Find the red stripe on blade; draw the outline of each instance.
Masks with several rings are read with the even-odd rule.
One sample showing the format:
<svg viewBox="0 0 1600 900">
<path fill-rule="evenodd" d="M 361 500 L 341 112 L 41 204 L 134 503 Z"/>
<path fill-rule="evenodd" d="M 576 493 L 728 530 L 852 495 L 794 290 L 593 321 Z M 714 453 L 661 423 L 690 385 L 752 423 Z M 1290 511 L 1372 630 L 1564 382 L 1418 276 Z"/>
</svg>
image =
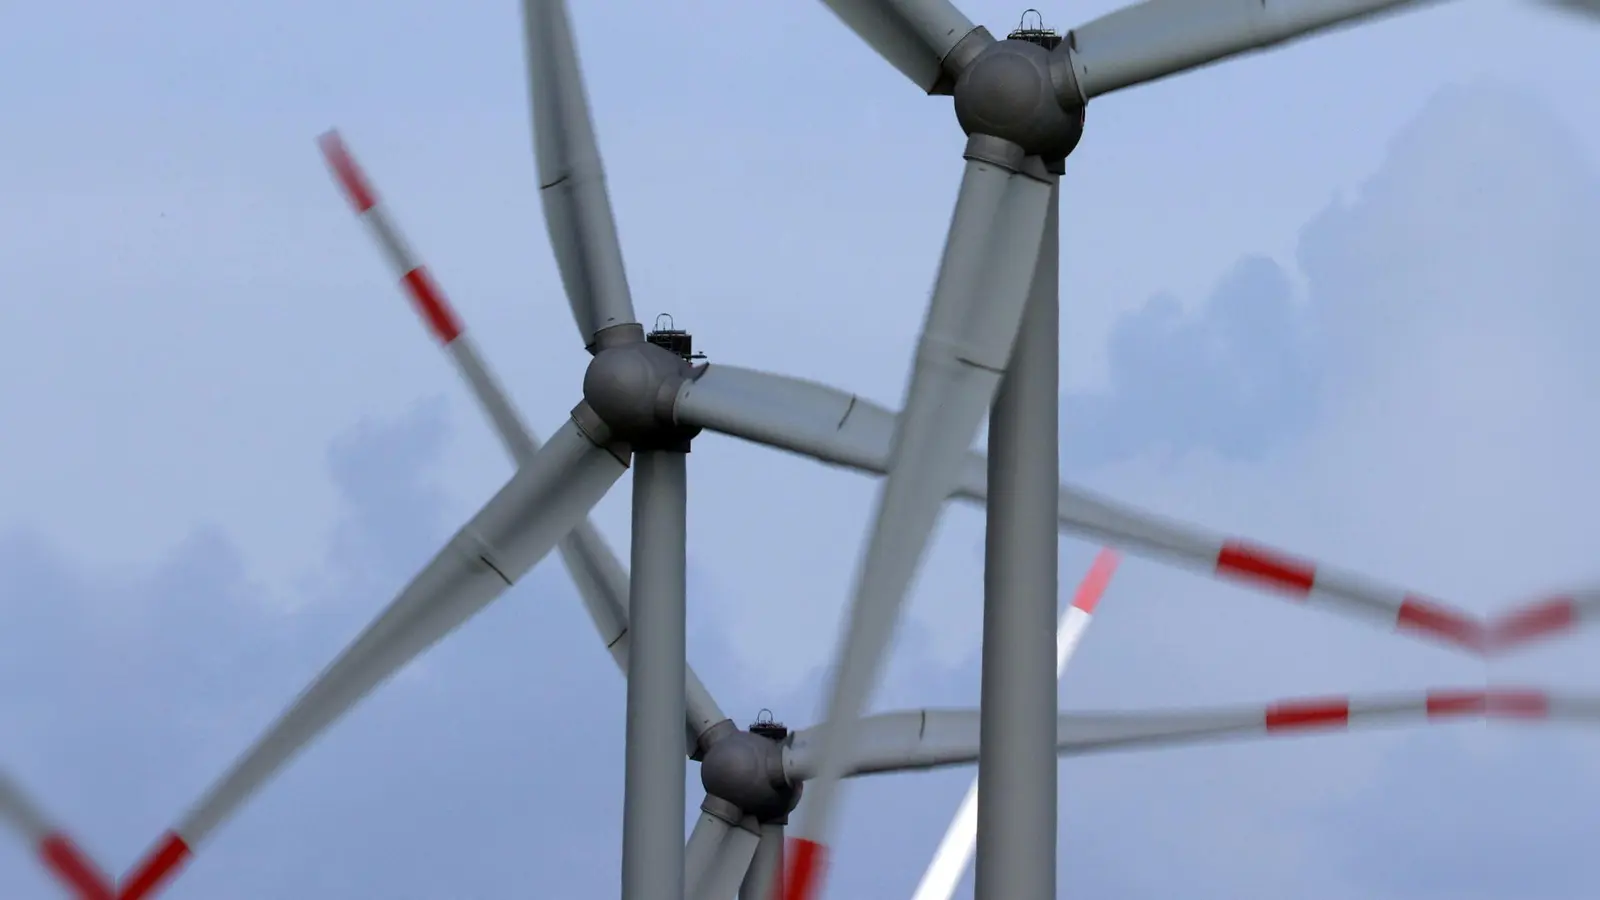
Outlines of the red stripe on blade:
<svg viewBox="0 0 1600 900">
<path fill-rule="evenodd" d="M 1303 595 L 1309 594 L 1315 582 L 1315 568 L 1313 564 L 1261 548 L 1256 548 L 1241 542 L 1230 541 L 1224 544 L 1216 559 L 1216 571 L 1220 574 L 1230 575 L 1240 579 L 1266 584 L 1287 592 Z"/>
<path fill-rule="evenodd" d="M 1347 725 L 1349 718 L 1348 700 L 1343 699 L 1294 701 L 1275 704 L 1267 709 L 1265 720 L 1266 731 L 1293 730 Z"/>
<path fill-rule="evenodd" d="M 82 853 L 70 839 L 58 833 L 52 833 L 39 842 L 38 853 L 46 867 L 61 881 L 71 887 L 79 900 L 114 900 L 115 894 L 114 888 L 105 877 Z"/>
<path fill-rule="evenodd" d="M 1429 717 L 1474 716 L 1483 714 L 1487 707 L 1487 700 L 1485 691 L 1459 690 L 1461 691 L 1437 691 L 1429 693 L 1426 700 L 1426 713 Z"/>
<path fill-rule="evenodd" d="M 1486 713 L 1492 718 L 1515 718 L 1538 719 L 1547 718 L 1549 713 L 1549 697 L 1543 690 L 1500 688 L 1487 691 Z"/>
<path fill-rule="evenodd" d="M 1078 587 L 1072 606 L 1092 616 L 1119 564 L 1119 556 L 1115 551 L 1108 548 L 1101 550 L 1094 560 L 1088 573 Z"/>
<path fill-rule="evenodd" d="M 459 320 L 441 291 L 423 266 L 418 266 L 405 274 L 402 280 L 417 309 L 437 339 L 446 346 L 452 343 L 463 331 Z"/>
<path fill-rule="evenodd" d="M 126 879 L 117 896 L 117 900 L 142 900 L 174 875 L 176 871 L 191 855 L 191 850 L 181 836 L 169 832 L 140 866 Z"/>
<path fill-rule="evenodd" d="M 787 863 L 781 900 L 812 900 L 820 894 L 826 851 L 822 845 L 802 838 L 790 838 L 787 842 L 786 858 Z"/>
<path fill-rule="evenodd" d="M 1513 611 L 1496 620 L 1490 628 L 1490 635 L 1494 649 L 1502 649 L 1569 630 L 1574 626 L 1577 620 L 1577 607 L 1573 597 L 1555 597 Z"/>
<path fill-rule="evenodd" d="M 328 164 L 358 213 L 365 213 L 377 204 L 376 195 L 336 131 L 329 131 L 319 137 L 318 143 Z"/>
<path fill-rule="evenodd" d="M 1486 645 L 1486 630 L 1483 624 L 1471 617 L 1423 598 L 1408 596 L 1403 602 L 1397 615 L 1397 628 L 1403 631 L 1419 632 L 1469 649 L 1482 650 Z"/>
</svg>

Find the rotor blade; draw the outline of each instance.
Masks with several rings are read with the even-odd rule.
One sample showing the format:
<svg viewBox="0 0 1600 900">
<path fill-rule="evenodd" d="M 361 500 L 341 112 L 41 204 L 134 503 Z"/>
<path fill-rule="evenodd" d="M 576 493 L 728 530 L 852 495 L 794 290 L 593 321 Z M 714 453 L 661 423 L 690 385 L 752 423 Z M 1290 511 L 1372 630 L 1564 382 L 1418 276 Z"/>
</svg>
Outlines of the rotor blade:
<svg viewBox="0 0 1600 900">
<path fill-rule="evenodd" d="M 1488 647 L 1491 653 L 1500 654 L 1520 648 L 1524 645 L 1572 633 L 1600 618 L 1600 588 L 1589 588 L 1579 591 L 1545 598 L 1519 606 L 1491 620 L 1488 626 Z"/>
<path fill-rule="evenodd" d="M 1153 81 L 1248 52 L 1264 49 L 1318 32 L 1435 0 L 1145 0 L 1102 16 L 1069 32 L 1057 52 L 1067 54 L 1083 101 L 1114 91 Z"/>
<path fill-rule="evenodd" d="M 1485 627 L 1477 617 L 1419 594 L 1380 584 L 1360 576 L 1335 570 L 1247 541 L 1221 537 L 1200 529 L 1107 501 L 1079 488 L 1065 486 L 1060 490 L 1059 518 L 1065 530 L 1137 553 L 1166 559 L 1290 596 L 1310 605 L 1330 608 L 1479 655 L 1486 646 Z"/>
<path fill-rule="evenodd" d="M 748 878 L 753 866 L 760 861 L 768 826 L 758 825 L 752 816 L 744 824 L 730 832 L 704 883 L 703 893 L 699 896 L 700 900 L 723 900 L 734 896 Z M 769 890 L 760 900 L 770 900 L 773 893 Z M 698 900 L 692 896 L 685 900 Z"/>
<path fill-rule="evenodd" d="M 734 827 L 707 809 L 704 802 L 684 849 L 685 867 L 685 877 L 684 894 L 686 898 L 701 896 L 700 886 L 727 834 Z"/>
<path fill-rule="evenodd" d="M 840 747 L 849 747 L 849 726 L 859 717 L 876 682 L 902 606 L 945 501 L 958 483 L 971 445 L 996 392 L 1021 321 L 1054 188 L 1052 179 L 1016 173 L 976 157 L 969 143 L 969 157 L 913 368 L 905 407 L 892 442 L 889 473 L 880 491 L 866 550 L 859 569 L 841 649 L 836 661 L 825 720 L 835 724 Z M 822 747 L 823 776 L 813 783 L 788 853 L 784 900 L 806 900 L 821 892 L 822 849 L 832 828 L 831 818 L 844 758 Z"/>
<path fill-rule="evenodd" d="M 1206 710 L 1110 713 L 1064 713 L 1058 717 L 1058 751 L 1064 756 L 1132 746 L 1164 747 L 1238 736 L 1268 736 L 1435 719 L 1524 719 L 1549 717 L 1549 702 L 1543 693 L 1519 689 L 1487 689 L 1477 688 L 1381 697 L 1296 699 L 1263 706 Z M 921 710 L 877 714 L 863 719 L 848 764 L 849 776 L 918 770 L 972 763 L 978 759 L 979 710 Z M 797 732 L 784 754 L 784 773 L 792 781 L 805 781 L 819 772 L 821 735 L 825 727 Z M 1589 707 L 1574 707 L 1568 718 L 1576 718 Z M 1600 701 L 1592 709 L 1600 718 Z"/>
<path fill-rule="evenodd" d="M 1329 569 L 1249 541 L 1229 538 L 1107 500 L 1080 488 L 1062 484 L 1059 494 L 1059 530 L 1146 556 L 1170 560 L 1348 614 L 1475 653 L 1484 649 L 1484 627 L 1476 617 L 1418 593 L 1389 586 L 1361 576 Z M 674 413 L 681 422 L 857 471 L 881 475 L 886 472 L 897 414 L 867 399 L 816 382 L 723 364 L 713 364 L 679 390 Z M 982 504 L 987 501 L 987 465 L 983 454 L 968 451 L 952 497 Z"/>
<path fill-rule="evenodd" d="M 42 810 L 12 778 L 0 772 L 0 819 L 6 822 L 31 845 L 45 869 L 78 900 L 113 900 L 115 893 L 113 882 L 66 834 L 51 824 Z"/>
<path fill-rule="evenodd" d="M 960 883 L 970 865 L 975 848 L 978 828 L 978 779 L 975 775 L 933 857 L 914 891 L 912 900 L 949 900 L 953 898 Z"/>
<path fill-rule="evenodd" d="M 311 741 L 380 684 L 504 592 L 541 560 L 622 474 L 626 466 L 607 449 L 594 445 L 570 419 L 530 465 L 524 467 L 447 544 L 391 603 L 312 683 L 276 722 L 160 843 L 124 886 L 121 900 L 138 900 L 167 878 L 195 848 Z"/>
<path fill-rule="evenodd" d="M 738 887 L 738 900 L 769 900 L 774 897 L 784 870 L 786 819 L 760 825 L 760 839 L 743 881 Z"/>
<path fill-rule="evenodd" d="M 636 322 L 618 236 L 568 14 L 563 0 L 524 0 L 522 5 L 530 86 L 535 152 L 543 210 L 554 253 L 579 332 L 591 351 L 596 347 L 599 331 Z"/>
<path fill-rule="evenodd" d="M 1064 751 L 1075 754 L 1132 746 L 1163 747 L 1237 736 L 1270 736 L 1441 719 L 1520 719 L 1544 717 L 1544 695 L 1520 689 L 1481 689 L 1433 690 L 1419 694 L 1361 698 L 1314 698 L 1280 701 L 1264 708 L 1162 713 L 1076 713 L 1063 715 L 1058 727 Z"/>
<path fill-rule="evenodd" d="M 822 0 L 832 12 L 881 56 L 925 92 L 933 93 L 937 84 L 944 78 L 943 61 L 961 40 L 976 29 L 971 21 L 947 0 Z"/>
<path fill-rule="evenodd" d="M 896 420 L 894 412 L 866 398 L 814 381 L 720 363 L 709 363 L 695 379 L 685 380 L 675 400 L 674 415 L 679 422 L 814 459 L 823 463 L 875 475 L 886 474 Z M 962 485 L 969 485 L 975 472 L 977 497 L 980 503 L 985 495 L 986 464 L 981 454 L 969 454 Z"/>
<path fill-rule="evenodd" d="M 739 816 L 739 811 L 728 804 L 726 809 L 712 811 L 711 805 L 725 803 L 708 795 L 686 850 L 685 900 L 727 900 L 736 893 L 757 851 L 761 829 L 754 817 L 743 816 L 735 823 L 730 823 L 724 816 Z"/>
<path fill-rule="evenodd" d="M 759 841 L 758 827 L 753 817 L 745 817 L 731 804 L 707 794 L 700 808 L 700 813 L 685 848 L 685 900 L 725 900 L 735 893 Z"/>
<path fill-rule="evenodd" d="M 541 447 L 537 438 L 530 431 L 482 360 L 457 313 L 405 241 L 391 215 L 337 132 L 329 131 L 319 141 L 326 159 L 358 214 L 368 224 L 419 313 L 456 364 L 493 423 L 505 449 L 519 466 L 528 464 Z M 586 516 L 557 547 L 596 627 L 621 670 L 626 673 L 628 644 L 627 573 Z M 687 672 L 687 754 L 696 757 L 700 738 L 712 725 L 727 719 L 692 669 Z"/>
<path fill-rule="evenodd" d="M 975 777 L 913 895 L 913 900 L 951 900 L 971 860 L 977 839 L 979 780 Z M 1118 557 L 1114 551 L 1103 549 L 1097 556 L 1079 587 L 1072 602 L 1062 615 L 1057 638 L 1057 678 L 1061 677 L 1117 567 Z"/>
<path fill-rule="evenodd" d="M 414 253 L 368 179 L 337 132 L 331 130 L 318 138 L 322 153 L 359 217 L 369 228 L 417 312 L 456 365 L 492 422 L 504 446 L 520 466 L 532 458 L 538 448 L 511 402 L 484 363 L 473 342 L 466 335 L 460 320 L 443 292 Z"/>
</svg>

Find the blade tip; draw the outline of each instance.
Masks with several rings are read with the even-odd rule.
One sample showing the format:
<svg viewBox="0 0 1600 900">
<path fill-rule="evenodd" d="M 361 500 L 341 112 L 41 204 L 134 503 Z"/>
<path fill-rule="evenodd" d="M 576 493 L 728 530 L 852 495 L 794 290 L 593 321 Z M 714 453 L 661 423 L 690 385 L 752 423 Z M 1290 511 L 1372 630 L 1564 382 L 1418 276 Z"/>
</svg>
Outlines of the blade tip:
<svg viewBox="0 0 1600 900">
<path fill-rule="evenodd" d="M 1488 652 L 1502 653 L 1529 643 L 1556 636 L 1573 629 L 1577 624 L 1579 613 L 1577 598 L 1571 596 L 1561 595 L 1530 603 L 1513 609 L 1490 622 L 1487 628 Z"/>
<path fill-rule="evenodd" d="M 317 141 L 325 160 L 358 212 L 364 214 L 378 204 L 376 195 L 336 129 L 331 129 L 319 135 Z"/>
</svg>

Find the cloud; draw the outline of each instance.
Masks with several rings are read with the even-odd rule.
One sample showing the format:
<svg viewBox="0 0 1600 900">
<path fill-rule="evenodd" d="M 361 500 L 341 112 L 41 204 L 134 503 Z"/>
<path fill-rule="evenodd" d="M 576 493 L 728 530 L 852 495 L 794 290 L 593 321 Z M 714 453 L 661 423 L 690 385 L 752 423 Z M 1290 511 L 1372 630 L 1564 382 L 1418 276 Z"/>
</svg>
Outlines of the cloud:
<svg viewBox="0 0 1600 900">
<path fill-rule="evenodd" d="M 313 595 L 293 614 L 269 603 L 240 566 L 238 552 L 224 535 L 204 530 L 143 571 L 87 573 L 34 537 L 13 534 L 0 543 L 7 688 L 0 696 L 8 723 L 3 758 L 111 869 L 122 870 L 246 746 L 435 548 L 445 534 L 434 478 L 442 439 L 442 405 L 428 402 L 394 422 L 365 423 L 330 450 L 329 463 L 345 508 L 324 564 L 304 580 Z M 583 785 L 620 759 L 621 683 L 599 643 L 570 640 L 574 628 L 589 629 L 569 588 L 541 569 L 469 628 L 472 638 L 454 637 L 379 692 L 295 763 L 207 845 L 170 897 L 348 896 L 352 894 L 489 896 L 521 878 L 521 842 L 541 839 L 573 860 L 609 858 L 613 844 L 555 826 L 558 820 L 586 822 L 611 811 L 616 791 L 602 791 L 599 810 L 554 816 L 563 804 L 581 805 Z M 14 854 L 0 869 L 0 895 L 44 896 L 32 864 Z M 579 763 L 581 779 L 547 762 L 554 746 L 592 744 Z M 583 896 L 580 879 L 552 880 L 553 895 Z M 596 682 L 596 690 L 570 692 L 571 679 Z"/>
<path fill-rule="evenodd" d="M 1588 794 L 1594 781 L 1592 736 L 1550 727 L 1479 735 L 1471 752 L 1457 738 L 1418 734 L 1398 745 L 1377 780 L 1359 793 L 1338 802 L 1310 822 L 1333 852 L 1324 864 L 1344 872 L 1347 883 L 1367 896 L 1433 900 L 1483 900 L 1518 897 L 1576 900 L 1594 895 L 1595 879 L 1577 843 L 1600 823 L 1593 804 L 1573 800 L 1575 793 Z M 1372 816 L 1369 809 L 1380 804 L 1393 809 L 1389 816 Z"/>
<path fill-rule="evenodd" d="M 1441 92 L 1397 135 L 1382 166 L 1358 189 L 1328 205 L 1301 233 L 1296 257 L 1305 288 L 1304 322 L 1316 351 L 1317 416 L 1252 461 L 1212 442 L 1174 460 L 1171 433 L 1088 476 L 1095 487 L 1148 507 L 1254 536 L 1485 612 L 1549 588 L 1593 583 L 1596 573 L 1588 512 L 1600 498 L 1591 471 L 1600 441 L 1594 413 L 1600 371 L 1591 352 L 1600 282 L 1600 193 L 1594 168 L 1560 118 L 1521 90 L 1476 82 Z M 1095 853 L 1120 859 L 1156 850 L 1163 863 L 1141 874 L 1144 895 L 1350 897 L 1498 896 L 1567 898 L 1583 883 L 1577 872 L 1548 862 L 1558 854 L 1581 856 L 1567 823 L 1584 819 L 1575 799 L 1594 789 L 1594 771 L 1571 761 L 1592 751 L 1594 736 L 1531 731 L 1494 755 L 1481 728 L 1454 727 L 1426 736 L 1379 735 L 1273 748 L 1244 747 L 1095 761 L 1100 777 L 1076 784 Z M 1409 688 L 1478 680 L 1473 667 L 1317 613 L 1286 608 L 1178 572 L 1128 565 L 1075 669 L 1071 694 L 1122 703 Z M 1578 639 L 1496 668 L 1497 677 L 1580 688 L 1600 673 Z M 1298 377 L 1280 361 L 1274 377 Z"/>
<path fill-rule="evenodd" d="M 436 484 L 447 430 L 444 405 L 430 400 L 391 420 L 364 421 L 334 443 L 325 457 L 342 506 L 323 563 L 300 579 L 305 601 L 287 609 L 251 580 L 231 539 L 212 529 L 199 530 L 165 557 L 137 570 L 87 571 L 37 536 L 14 532 L 0 541 L 1 715 L 7 723 L 0 760 L 108 869 L 122 872 L 239 754 L 443 541 L 448 529 Z M 620 831 L 625 684 L 594 633 L 563 570 L 547 562 L 482 614 L 379 690 L 311 746 L 206 843 L 165 897 L 182 898 L 497 897 L 510 885 L 528 884 L 545 897 L 579 900 L 615 891 Z M 764 706 L 799 728 L 817 699 L 812 686 L 795 693 L 741 676 L 722 634 L 699 609 L 691 618 L 691 656 L 730 716 L 748 724 Z M 0 841 L 0 897 L 46 897 L 53 891 L 23 847 Z M 698 600 L 717 590 L 704 565 L 694 562 L 690 574 Z M 843 883 L 882 876 L 859 857 L 840 871 Z M 701 795 L 696 767 L 686 769 L 692 815 Z M 920 848 L 901 842 L 895 854 L 910 860 Z"/>
<path fill-rule="evenodd" d="M 1268 258 L 1249 255 L 1233 266 L 1198 310 L 1188 314 L 1171 294 L 1160 294 L 1118 320 L 1112 331 L 1109 352 L 1110 381 L 1106 390 L 1067 396 L 1063 410 L 1063 457 L 1068 472 L 1077 472 L 1144 454 L 1160 454 L 1171 460 L 1191 452 L 1209 452 L 1226 459 L 1253 461 L 1305 431 L 1315 414 L 1320 366 L 1303 309 L 1296 303 L 1290 278 L 1280 265 Z"/>
</svg>

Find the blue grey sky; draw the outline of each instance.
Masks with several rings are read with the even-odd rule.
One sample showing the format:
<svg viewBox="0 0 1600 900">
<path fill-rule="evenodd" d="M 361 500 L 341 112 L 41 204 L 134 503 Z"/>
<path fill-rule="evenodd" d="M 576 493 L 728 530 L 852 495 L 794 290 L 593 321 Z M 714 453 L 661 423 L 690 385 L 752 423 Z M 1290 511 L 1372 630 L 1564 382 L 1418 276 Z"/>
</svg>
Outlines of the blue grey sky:
<svg viewBox="0 0 1600 900">
<path fill-rule="evenodd" d="M 11 288 L 0 308 L 0 687 L 0 761 L 121 872 L 511 472 L 490 430 L 405 303 L 321 166 L 312 138 L 339 125 L 537 432 L 551 433 L 576 399 L 583 365 L 536 203 L 516 9 L 393 2 L 227 8 L 182 0 L 134 9 L 66 0 L 8 14 L 0 39 L 9 138 L 0 147 L 0 265 Z M 1600 31 L 1521 3 L 1461 2 L 1096 101 L 1063 186 L 1064 457 L 1069 478 L 1149 508 L 1321 557 L 1485 612 L 1544 589 L 1600 580 L 1589 550 L 1600 380 L 1590 337 L 1600 325 L 1600 123 L 1591 114 Z M 946 101 L 920 97 L 817 4 L 602 3 L 573 10 L 638 310 L 671 312 L 715 359 L 820 379 L 896 402 L 957 183 L 959 136 Z M 345 720 L 207 845 L 167 897 L 601 897 L 613 891 L 619 854 L 623 686 L 559 566 L 550 562 Z M 1600 784 L 1594 735 L 1571 729 L 1454 727 L 1067 760 L 1062 767 L 1062 895 L 1146 898 L 1576 898 L 1594 893 L 1579 847 L 1596 814 L 1580 799 Z M 810 723 L 873 489 L 870 480 L 710 436 L 691 457 L 691 659 L 729 714 Z M 1170 706 L 1479 682 L 1482 669 L 1437 650 L 1149 562 L 1127 560 L 1064 685 L 1067 708 Z M 976 702 L 981 515 L 959 508 L 948 515 L 914 598 L 880 706 Z M 907 897 L 971 771 L 864 780 L 852 786 L 833 893 L 847 897 Z M 1502 665 L 1496 676 L 1583 689 L 1600 675 L 1581 638 Z M 23 850 L 0 843 L 0 897 L 50 896 Z M 626 553 L 626 489 L 596 511 L 601 530 Z M 1003 31 L 1019 10 L 969 1 L 969 16 Z M 1095 547 L 1063 540 L 1063 581 L 1082 573 Z M 1099 1 L 1045 12 L 1061 29 L 1112 7 Z"/>
</svg>

